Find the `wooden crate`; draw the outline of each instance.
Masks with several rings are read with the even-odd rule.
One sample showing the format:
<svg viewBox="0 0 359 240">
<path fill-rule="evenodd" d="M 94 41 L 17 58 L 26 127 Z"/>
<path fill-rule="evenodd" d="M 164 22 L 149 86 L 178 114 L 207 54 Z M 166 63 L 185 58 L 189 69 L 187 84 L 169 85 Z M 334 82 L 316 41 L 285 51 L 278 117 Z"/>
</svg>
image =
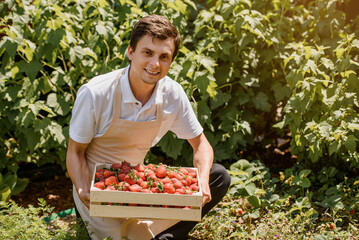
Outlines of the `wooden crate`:
<svg viewBox="0 0 359 240">
<path fill-rule="evenodd" d="M 101 190 L 94 187 L 95 173 L 98 169 L 106 167 L 107 169 L 112 165 L 106 164 L 96 164 L 92 180 L 90 194 L 90 216 L 97 217 L 128 218 L 153 219 L 169 219 L 176 220 L 197 221 L 201 221 L 202 199 L 202 192 L 199 180 L 197 168 L 185 168 L 190 172 L 194 171 L 197 173 L 199 192 L 189 195 L 170 194 L 162 193 L 145 193 L 137 192 L 117 191 Z M 138 206 L 126 206 L 118 205 L 115 203 L 128 204 L 138 204 Z M 183 206 L 189 206 L 191 209 L 183 208 Z M 163 207 L 163 205 L 170 206 L 168 207 Z"/>
</svg>

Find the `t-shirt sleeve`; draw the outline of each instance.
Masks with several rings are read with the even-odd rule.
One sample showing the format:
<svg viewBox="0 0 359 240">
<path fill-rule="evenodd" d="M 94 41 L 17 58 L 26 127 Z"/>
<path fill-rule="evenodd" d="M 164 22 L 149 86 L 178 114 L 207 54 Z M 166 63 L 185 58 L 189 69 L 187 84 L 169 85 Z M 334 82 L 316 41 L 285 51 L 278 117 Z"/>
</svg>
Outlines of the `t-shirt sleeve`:
<svg viewBox="0 0 359 240">
<path fill-rule="evenodd" d="M 177 114 L 173 124 L 170 130 L 176 134 L 178 138 L 183 139 L 191 139 L 198 136 L 199 135 L 203 132 L 203 129 L 198 120 L 189 101 L 187 96 L 181 86 L 178 91 L 179 95 L 179 106 Z"/>
<path fill-rule="evenodd" d="M 84 84 L 79 90 L 76 98 L 72 112 L 72 116 L 70 122 L 69 134 L 72 139 L 77 142 L 82 143 L 89 143 L 96 134 L 96 125 L 94 108 L 92 96 L 91 91 Z"/>
</svg>

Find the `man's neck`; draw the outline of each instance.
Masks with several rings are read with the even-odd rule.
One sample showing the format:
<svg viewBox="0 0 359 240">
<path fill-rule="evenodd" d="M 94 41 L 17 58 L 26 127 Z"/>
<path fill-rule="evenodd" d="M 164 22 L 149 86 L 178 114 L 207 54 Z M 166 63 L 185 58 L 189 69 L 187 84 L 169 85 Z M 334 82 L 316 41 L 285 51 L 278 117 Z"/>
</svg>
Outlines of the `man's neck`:
<svg viewBox="0 0 359 240">
<path fill-rule="evenodd" d="M 144 106 L 150 98 L 155 89 L 156 85 L 157 84 L 147 84 L 140 80 L 136 81 L 136 79 L 131 79 L 130 74 L 129 75 L 129 81 L 130 87 L 135 98 L 142 103 L 142 106 Z"/>
</svg>

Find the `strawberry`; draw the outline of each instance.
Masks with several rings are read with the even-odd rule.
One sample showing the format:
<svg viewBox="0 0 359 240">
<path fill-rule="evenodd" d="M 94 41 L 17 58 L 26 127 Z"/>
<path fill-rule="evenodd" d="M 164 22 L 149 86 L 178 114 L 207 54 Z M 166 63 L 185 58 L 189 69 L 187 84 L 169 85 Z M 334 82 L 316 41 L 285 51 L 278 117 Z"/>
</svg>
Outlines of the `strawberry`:
<svg viewBox="0 0 359 240">
<path fill-rule="evenodd" d="M 140 178 L 139 178 L 136 183 L 139 185 L 141 185 L 142 181 L 143 182 L 145 181 L 143 180 Z"/>
<path fill-rule="evenodd" d="M 116 191 L 116 188 L 112 185 L 110 185 L 106 187 L 106 190 Z"/>
<path fill-rule="evenodd" d="M 196 178 L 197 176 L 196 172 L 192 172 L 187 174 L 189 175 L 189 176 L 193 178 Z"/>
<path fill-rule="evenodd" d="M 154 171 L 150 169 L 146 169 L 145 172 L 145 177 L 148 178 L 148 177 L 153 175 L 154 176 L 155 176 L 155 172 Z"/>
<path fill-rule="evenodd" d="M 142 192 L 142 188 L 137 184 L 134 184 L 130 186 L 130 191 L 133 192 Z"/>
<path fill-rule="evenodd" d="M 148 164 L 145 168 L 145 169 L 149 169 L 150 170 L 155 171 L 156 168 L 155 167 L 153 164 Z"/>
<path fill-rule="evenodd" d="M 183 186 L 187 186 L 187 181 L 183 179 L 184 180 L 180 180 L 180 182 L 181 182 Z"/>
<path fill-rule="evenodd" d="M 127 174 L 124 178 L 124 181 L 131 185 L 135 184 L 136 182 L 128 175 Z"/>
<path fill-rule="evenodd" d="M 96 187 L 102 190 L 105 188 L 105 183 L 103 182 L 98 182 L 94 184 L 94 187 Z"/>
<path fill-rule="evenodd" d="M 120 181 L 124 181 L 124 177 L 125 178 L 127 174 L 122 173 L 118 175 L 118 177 Z"/>
<path fill-rule="evenodd" d="M 133 168 L 139 172 L 144 172 L 145 170 L 144 166 L 140 164 L 137 165 Z"/>
<path fill-rule="evenodd" d="M 243 209 L 239 208 L 237 212 L 239 214 L 237 215 L 242 215 L 243 213 Z"/>
<path fill-rule="evenodd" d="M 136 174 L 137 171 L 133 169 L 131 169 L 128 173 L 128 174 L 129 175 L 125 176 L 124 181 L 129 183 L 131 185 L 135 184 L 139 178 Z"/>
<path fill-rule="evenodd" d="M 101 178 L 99 177 L 103 176 L 103 174 L 99 172 L 96 172 L 95 174 L 95 178 Z"/>
<path fill-rule="evenodd" d="M 123 191 L 130 191 L 130 184 L 129 184 L 126 182 L 121 182 L 116 186 L 118 186 L 118 190 Z"/>
<path fill-rule="evenodd" d="M 99 182 L 105 182 L 106 178 L 103 176 L 101 176 L 98 181 Z"/>
<path fill-rule="evenodd" d="M 163 184 L 170 183 L 171 183 L 171 179 L 168 177 L 164 177 L 166 178 L 161 179 L 161 181 Z"/>
<path fill-rule="evenodd" d="M 111 176 L 107 178 L 106 177 L 105 184 L 106 185 L 108 185 L 106 186 L 113 184 L 117 184 L 117 178 L 115 176 Z"/>
<path fill-rule="evenodd" d="M 175 193 L 181 194 L 185 194 L 186 193 L 184 188 L 180 188 L 176 189 L 176 192 Z"/>
<path fill-rule="evenodd" d="M 168 170 L 167 176 L 172 179 L 175 178 L 176 174 L 176 172 L 172 170 L 170 170 L 169 172 Z"/>
<path fill-rule="evenodd" d="M 109 170 L 105 170 L 103 174 L 105 178 L 107 178 L 114 175 L 115 173 L 114 172 Z"/>
<path fill-rule="evenodd" d="M 163 190 L 164 188 L 163 192 L 166 193 L 172 194 L 176 192 L 175 191 L 173 184 L 172 186 L 172 183 L 166 183 L 165 185 L 164 183 Z"/>
<path fill-rule="evenodd" d="M 157 175 L 151 175 L 147 177 L 148 180 L 157 181 L 158 180 L 156 176 Z"/>
<path fill-rule="evenodd" d="M 166 166 L 162 164 L 162 165 L 159 166 L 156 171 L 156 176 L 160 178 L 162 178 L 166 176 L 167 175 L 167 171 Z"/>
<path fill-rule="evenodd" d="M 178 173 L 176 175 L 176 179 L 181 180 L 183 180 L 184 179 L 182 175 Z"/>
<path fill-rule="evenodd" d="M 193 184 L 190 186 L 192 191 L 197 192 L 198 192 L 199 188 L 197 185 Z"/>
<path fill-rule="evenodd" d="M 151 190 L 152 193 L 159 193 L 160 192 L 158 188 L 156 187 L 152 187 Z"/>
<path fill-rule="evenodd" d="M 144 172 L 137 172 L 137 175 L 143 180 L 145 180 L 146 179 L 145 174 Z"/>
<path fill-rule="evenodd" d="M 125 161 L 123 163 L 122 161 L 121 168 L 124 172 L 128 172 L 131 168 L 131 167 L 130 163 L 129 163 Z"/>
<path fill-rule="evenodd" d="M 198 183 L 198 179 L 196 178 L 191 178 L 191 182 L 192 184 L 197 183 Z"/>
<path fill-rule="evenodd" d="M 192 184 L 191 177 L 186 177 L 185 179 L 187 183 L 186 185 L 189 186 Z"/>
<path fill-rule="evenodd" d="M 177 180 L 177 181 L 174 182 L 174 187 L 177 189 L 182 188 L 182 186 L 183 186 L 181 182 Z"/>
<path fill-rule="evenodd" d="M 143 189 L 148 189 L 149 187 L 149 185 L 147 181 L 143 181 L 140 185 Z"/>
<path fill-rule="evenodd" d="M 121 163 L 115 163 L 111 165 L 110 168 L 111 169 L 116 170 L 121 168 Z"/>
<path fill-rule="evenodd" d="M 180 172 L 184 175 L 188 175 L 188 171 L 184 168 L 180 168 Z"/>
<path fill-rule="evenodd" d="M 151 190 L 147 189 L 142 189 L 142 192 L 145 193 L 152 193 Z"/>
</svg>

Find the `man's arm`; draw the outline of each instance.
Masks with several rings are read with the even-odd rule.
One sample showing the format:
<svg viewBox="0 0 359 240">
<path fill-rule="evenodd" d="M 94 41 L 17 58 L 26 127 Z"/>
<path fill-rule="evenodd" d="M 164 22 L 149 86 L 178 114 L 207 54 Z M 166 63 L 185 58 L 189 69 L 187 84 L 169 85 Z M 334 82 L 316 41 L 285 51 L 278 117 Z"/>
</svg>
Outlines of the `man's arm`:
<svg viewBox="0 0 359 240">
<path fill-rule="evenodd" d="M 66 162 L 67 170 L 71 179 L 74 184 L 80 199 L 89 209 L 90 201 L 90 192 L 91 178 L 85 156 L 85 152 L 88 144 L 79 143 L 69 138 L 69 142 L 68 145 Z"/>
<path fill-rule="evenodd" d="M 203 194 L 203 205 L 206 203 L 211 201 L 211 194 L 209 186 L 209 178 L 210 172 L 213 162 L 213 150 L 210 144 L 207 139 L 202 132 L 200 135 L 192 139 L 187 140 L 193 148 L 193 161 L 194 167 L 198 168 L 200 181 Z"/>
</svg>

